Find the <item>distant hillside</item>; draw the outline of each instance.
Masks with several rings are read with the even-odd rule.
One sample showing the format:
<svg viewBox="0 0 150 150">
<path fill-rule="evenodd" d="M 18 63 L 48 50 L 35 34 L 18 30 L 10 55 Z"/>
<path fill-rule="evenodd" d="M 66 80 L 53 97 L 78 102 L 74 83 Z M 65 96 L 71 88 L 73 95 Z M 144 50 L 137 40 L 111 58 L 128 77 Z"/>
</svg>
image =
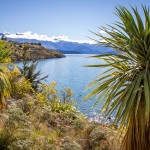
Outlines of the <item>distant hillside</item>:
<svg viewBox="0 0 150 150">
<path fill-rule="evenodd" d="M 66 56 L 64 55 L 60 52 L 54 50 L 50 50 L 40 45 L 42 44 L 38 43 L 20 43 L 12 41 L 10 41 L 0 40 L 0 42 L 4 43 L 6 48 L 10 48 L 12 51 L 12 60 L 15 61 L 21 61 L 25 54 L 27 60 L 36 60 L 40 59 L 57 58 L 61 58 Z"/>
<path fill-rule="evenodd" d="M 63 54 L 82 54 L 82 53 L 75 51 L 67 51 L 59 50 L 59 52 L 61 52 Z"/>
<path fill-rule="evenodd" d="M 20 43 L 25 42 L 32 43 L 36 43 L 40 42 L 42 45 L 43 46 L 48 49 L 52 49 L 57 50 L 63 53 L 64 54 L 96 54 L 113 53 L 117 53 L 111 48 L 99 46 L 95 44 L 83 43 L 73 42 L 60 40 L 54 39 L 57 41 L 53 42 L 55 41 L 48 41 L 33 39 L 17 38 L 9 38 L 8 36 L 8 40 L 16 41 Z"/>
</svg>

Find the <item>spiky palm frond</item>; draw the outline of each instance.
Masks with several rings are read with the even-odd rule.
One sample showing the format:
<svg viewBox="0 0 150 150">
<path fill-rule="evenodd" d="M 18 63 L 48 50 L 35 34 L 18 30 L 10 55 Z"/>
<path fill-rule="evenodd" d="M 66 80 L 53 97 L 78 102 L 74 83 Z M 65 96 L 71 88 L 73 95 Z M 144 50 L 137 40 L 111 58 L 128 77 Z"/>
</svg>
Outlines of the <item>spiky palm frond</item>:
<svg viewBox="0 0 150 150">
<path fill-rule="evenodd" d="M 120 18 L 121 22 L 117 22 L 113 25 L 108 25 L 108 28 L 104 27 L 99 28 L 110 36 L 105 36 L 99 33 L 95 34 L 102 39 L 103 39 L 103 43 L 98 41 L 98 44 L 105 46 L 114 48 L 119 54 L 106 54 L 94 56 L 93 57 L 105 60 L 106 64 L 91 65 L 88 67 L 109 67 L 109 70 L 101 75 L 100 78 L 95 81 L 90 85 L 95 85 L 95 89 L 85 98 L 88 98 L 94 96 L 98 96 L 96 103 L 100 103 L 105 102 L 102 108 L 106 115 L 106 117 L 111 115 L 115 115 L 114 123 L 117 124 L 120 122 L 120 127 L 126 126 L 127 131 L 126 134 L 123 147 L 126 150 L 144 150 L 148 148 L 150 141 L 150 19 L 149 8 L 142 6 L 144 14 L 144 21 L 141 17 L 137 9 L 132 8 L 134 16 L 129 10 L 128 11 L 125 7 L 121 6 L 118 8 L 116 8 L 116 15 Z"/>
<path fill-rule="evenodd" d="M 6 64 L 10 63 L 11 52 L 10 49 L 6 49 L 5 46 L 6 45 L 2 42 L 0 42 L 0 107 L 4 107 L 5 103 L 5 98 L 8 98 L 10 96 L 10 92 L 11 88 L 9 80 L 7 76 L 7 73 L 4 68 Z"/>
<path fill-rule="evenodd" d="M 11 53 L 11 48 L 6 48 L 6 45 L 4 44 L 7 44 L 1 41 L 0 42 L 0 64 L 1 68 L 2 66 L 11 62 L 11 57 L 12 51 Z"/>
</svg>

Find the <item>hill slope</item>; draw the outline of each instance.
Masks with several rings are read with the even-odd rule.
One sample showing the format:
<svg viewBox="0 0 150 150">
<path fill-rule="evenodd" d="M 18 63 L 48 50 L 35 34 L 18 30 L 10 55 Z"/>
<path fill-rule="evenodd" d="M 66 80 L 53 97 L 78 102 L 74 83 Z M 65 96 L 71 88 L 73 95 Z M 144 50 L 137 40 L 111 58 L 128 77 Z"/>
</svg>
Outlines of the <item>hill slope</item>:
<svg viewBox="0 0 150 150">
<path fill-rule="evenodd" d="M 40 42 L 39 44 L 33 43 L 20 43 L 12 41 L 7 41 L 1 40 L 0 42 L 5 44 L 6 49 L 7 48 L 11 48 L 10 49 L 12 52 L 12 60 L 15 61 L 21 61 L 24 56 L 25 53 L 25 55 L 27 60 L 36 60 L 40 59 L 57 58 L 62 58 L 66 56 L 64 55 L 63 54 L 59 52 L 54 50 L 50 50 L 40 45 Z"/>
</svg>

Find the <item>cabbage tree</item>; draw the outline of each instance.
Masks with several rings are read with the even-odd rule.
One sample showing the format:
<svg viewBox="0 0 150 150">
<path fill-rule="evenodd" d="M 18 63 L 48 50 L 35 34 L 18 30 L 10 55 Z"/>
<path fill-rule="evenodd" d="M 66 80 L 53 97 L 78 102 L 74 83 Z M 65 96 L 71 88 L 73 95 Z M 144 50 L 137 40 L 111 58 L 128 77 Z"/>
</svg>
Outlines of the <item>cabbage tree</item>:
<svg viewBox="0 0 150 150">
<path fill-rule="evenodd" d="M 96 102 L 102 105 L 101 112 L 104 112 L 107 118 L 111 115 L 115 116 L 114 124 L 118 124 L 121 129 L 125 128 L 125 136 L 122 145 L 122 150 L 148 150 L 150 147 L 150 17 L 149 10 L 146 6 L 142 6 L 143 14 L 140 14 L 137 8 L 131 8 L 131 12 L 126 8 L 122 6 L 116 7 L 116 14 L 119 18 L 121 22 L 116 22 L 112 25 L 108 25 L 107 27 L 101 27 L 100 30 L 104 31 L 107 35 L 99 33 L 94 33 L 101 39 L 97 40 L 98 44 L 105 46 L 110 47 L 116 50 L 118 54 L 105 54 L 94 56 L 93 57 L 104 60 L 107 64 L 102 64 L 90 65 L 90 67 L 106 67 L 107 71 L 103 72 L 99 77 L 99 79 L 95 80 L 91 85 L 95 89 L 85 98 L 96 96 L 97 98 Z"/>
</svg>

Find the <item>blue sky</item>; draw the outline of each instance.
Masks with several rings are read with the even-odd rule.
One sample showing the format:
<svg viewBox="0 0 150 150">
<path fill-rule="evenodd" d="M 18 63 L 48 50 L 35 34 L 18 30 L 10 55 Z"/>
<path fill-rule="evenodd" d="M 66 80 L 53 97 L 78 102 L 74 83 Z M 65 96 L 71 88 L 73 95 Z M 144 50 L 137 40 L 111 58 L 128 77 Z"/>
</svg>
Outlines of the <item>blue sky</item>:
<svg viewBox="0 0 150 150">
<path fill-rule="evenodd" d="M 119 5 L 123 5 L 130 9 L 130 5 L 140 7 L 142 3 L 147 6 L 150 5 L 150 0 L 0 0 L 1 9 L 0 16 L 1 21 L 0 26 L 0 32 L 5 32 L 5 31 L 13 33 L 18 32 L 22 32 L 31 31 L 34 33 L 43 34 L 49 36 L 56 36 L 65 35 L 74 40 L 86 40 L 88 36 L 92 37 L 93 35 L 88 31 L 90 30 L 95 32 L 98 31 L 98 27 L 106 25 L 118 20 L 114 13 L 114 7 Z"/>
</svg>

